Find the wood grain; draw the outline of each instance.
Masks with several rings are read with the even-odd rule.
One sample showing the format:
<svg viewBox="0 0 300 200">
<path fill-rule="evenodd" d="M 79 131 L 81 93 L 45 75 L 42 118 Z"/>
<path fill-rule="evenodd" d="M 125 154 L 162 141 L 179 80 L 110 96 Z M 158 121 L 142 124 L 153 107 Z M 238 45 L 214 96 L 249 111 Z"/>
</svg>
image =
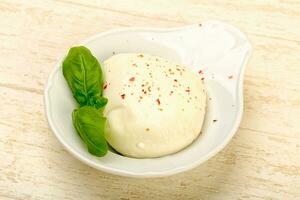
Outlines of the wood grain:
<svg viewBox="0 0 300 200">
<path fill-rule="evenodd" d="M 117 199 L 121 200 L 136 199 L 265 199 L 300 199 L 300 39 L 300 2 L 296 0 L 278 1 L 274 0 L 234 1 L 215 0 L 211 1 L 189 0 L 170 1 L 147 0 L 91 0 L 21 1 L 1 0 L 0 5 L 0 176 L 0 199 Z M 236 135 L 226 148 L 204 164 L 190 171 L 170 177 L 150 179 L 134 179 L 110 175 L 91 168 L 81 163 L 64 150 L 49 129 L 44 115 L 43 88 L 47 77 L 57 61 L 70 47 L 95 34 L 115 28 L 135 26 L 172 27 L 201 22 L 205 20 L 221 20 L 237 26 L 247 34 L 254 48 L 246 70 L 244 89 L 245 97 L 245 110 L 242 122 Z"/>
</svg>

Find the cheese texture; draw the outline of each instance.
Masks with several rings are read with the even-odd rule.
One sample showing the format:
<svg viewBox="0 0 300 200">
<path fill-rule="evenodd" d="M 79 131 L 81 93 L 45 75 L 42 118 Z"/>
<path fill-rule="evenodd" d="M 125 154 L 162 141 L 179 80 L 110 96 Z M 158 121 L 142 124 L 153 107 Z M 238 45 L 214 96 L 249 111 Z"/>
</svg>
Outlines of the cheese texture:
<svg viewBox="0 0 300 200">
<path fill-rule="evenodd" d="M 200 133 L 204 119 L 206 102 L 206 93 L 204 85 L 200 75 L 191 71 L 189 68 L 160 57 L 143 54 L 117 54 L 104 61 L 102 68 L 105 82 L 104 87 L 104 96 L 108 98 L 108 103 L 105 108 L 104 114 L 107 118 L 107 123 L 106 138 L 110 145 L 117 151 L 125 156 L 141 158 L 159 157 L 176 152 L 191 144 Z"/>
</svg>

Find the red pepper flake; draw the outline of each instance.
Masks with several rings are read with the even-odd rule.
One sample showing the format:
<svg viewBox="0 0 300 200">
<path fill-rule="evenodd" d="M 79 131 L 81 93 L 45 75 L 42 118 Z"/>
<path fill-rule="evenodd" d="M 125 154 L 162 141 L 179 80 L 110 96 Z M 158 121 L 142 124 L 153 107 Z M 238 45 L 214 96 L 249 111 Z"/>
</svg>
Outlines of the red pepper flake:
<svg viewBox="0 0 300 200">
<path fill-rule="evenodd" d="M 136 67 L 138 66 L 134 63 L 133 62 L 132 66 Z"/>
<path fill-rule="evenodd" d="M 233 79 L 233 75 L 229 75 L 231 76 L 228 76 L 228 79 Z"/>
<path fill-rule="evenodd" d="M 161 103 L 159 99 L 156 99 L 157 104 L 160 105 Z"/>
<path fill-rule="evenodd" d="M 132 77 L 128 80 L 130 81 L 134 81 L 135 79 L 135 77 Z"/>
<path fill-rule="evenodd" d="M 104 91 L 107 87 L 107 84 L 106 83 L 103 87 Z"/>
<path fill-rule="evenodd" d="M 125 99 L 125 94 L 122 94 L 121 97 L 123 99 Z"/>
<path fill-rule="evenodd" d="M 189 92 L 190 92 L 190 89 L 187 89 L 184 91 Z"/>
<path fill-rule="evenodd" d="M 199 74 L 203 74 L 203 71 L 201 70 L 198 71 Z"/>
<path fill-rule="evenodd" d="M 213 121 L 214 123 L 218 121 L 216 120 L 215 118 Z"/>
</svg>

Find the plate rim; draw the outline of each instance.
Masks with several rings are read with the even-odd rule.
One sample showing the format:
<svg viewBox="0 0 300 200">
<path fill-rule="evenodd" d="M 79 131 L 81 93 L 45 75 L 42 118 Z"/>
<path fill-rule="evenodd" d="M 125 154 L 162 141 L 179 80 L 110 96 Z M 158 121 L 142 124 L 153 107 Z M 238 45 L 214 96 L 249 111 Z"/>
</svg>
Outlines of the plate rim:
<svg viewBox="0 0 300 200">
<path fill-rule="evenodd" d="M 243 110 L 244 106 L 243 97 L 243 86 L 244 76 L 246 65 L 252 53 L 252 47 L 250 42 L 246 35 L 238 29 L 226 23 L 218 21 L 205 21 L 200 24 L 217 24 L 225 26 L 233 31 L 243 38 L 247 41 L 248 48 L 241 65 L 238 77 L 237 86 L 237 102 L 239 107 L 237 112 L 237 116 L 231 130 L 228 135 L 217 147 L 207 154 L 194 162 L 187 165 L 157 172 L 150 171 L 144 172 L 134 172 L 126 170 L 122 170 L 109 167 L 102 165 L 96 164 L 86 157 L 83 156 L 65 142 L 58 130 L 56 128 L 52 120 L 50 107 L 51 101 L 50 103 L 49 92 L 53 84 L 53 77 L 58 71 L 61 67 L 61 64 L 66 54 L 63 55 L 57 62 L 54 68 L 49 75 L 46 82 L 44 89 L 44 107 L 47 121 L 51 130 L 66 150 L 75 157 L 82 162 L 96 169 L 109 173 L 122 176 L 138 178 L 144 178 L 163 177 L 172 175 L 186 171 L 191 169 L 197 166 L 211 158 L 223 149 L 229 142 L 236 133 L 242 118 Z M 90 37 L 79 44 L 84 45 L 89 42 L 96 39 L 108 35 L 123 32 L 141 31 L 158 32 L 164 32 L 177 31 L 192 28 L 199 25 L 199 23 L 190 25 L 172 28 L 161 28 L 141 27 L 137 27 L 121 28 L 103 32 Z"/>
</svg>

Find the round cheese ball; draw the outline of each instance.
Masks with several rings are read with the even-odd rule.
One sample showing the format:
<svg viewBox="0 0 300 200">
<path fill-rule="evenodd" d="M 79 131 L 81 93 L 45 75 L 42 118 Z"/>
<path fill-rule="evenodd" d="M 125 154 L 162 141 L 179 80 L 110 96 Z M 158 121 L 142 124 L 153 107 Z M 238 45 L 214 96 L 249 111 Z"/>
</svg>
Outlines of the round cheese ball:
<svg viewBox="0 0 300 200">
<path fill-rule="evenodd" d="M 107 123 L 106 138 L 109 144 L 118 152 L 126 156 L 140 158 L 145 158 L 158 157 L 174 153 L 191 144 L 200 133 L 204 119 L 206 103 L 206 93 L 204 85 L 200 75 L 181 65 L 160 57 L 143 54 L 117 54 L 105 60 L 102 67 L 104 79 L 104 91 L 103 95 L 109 100 L 104 111 L 104 115 L 107 119 Z"/>
</svg>

